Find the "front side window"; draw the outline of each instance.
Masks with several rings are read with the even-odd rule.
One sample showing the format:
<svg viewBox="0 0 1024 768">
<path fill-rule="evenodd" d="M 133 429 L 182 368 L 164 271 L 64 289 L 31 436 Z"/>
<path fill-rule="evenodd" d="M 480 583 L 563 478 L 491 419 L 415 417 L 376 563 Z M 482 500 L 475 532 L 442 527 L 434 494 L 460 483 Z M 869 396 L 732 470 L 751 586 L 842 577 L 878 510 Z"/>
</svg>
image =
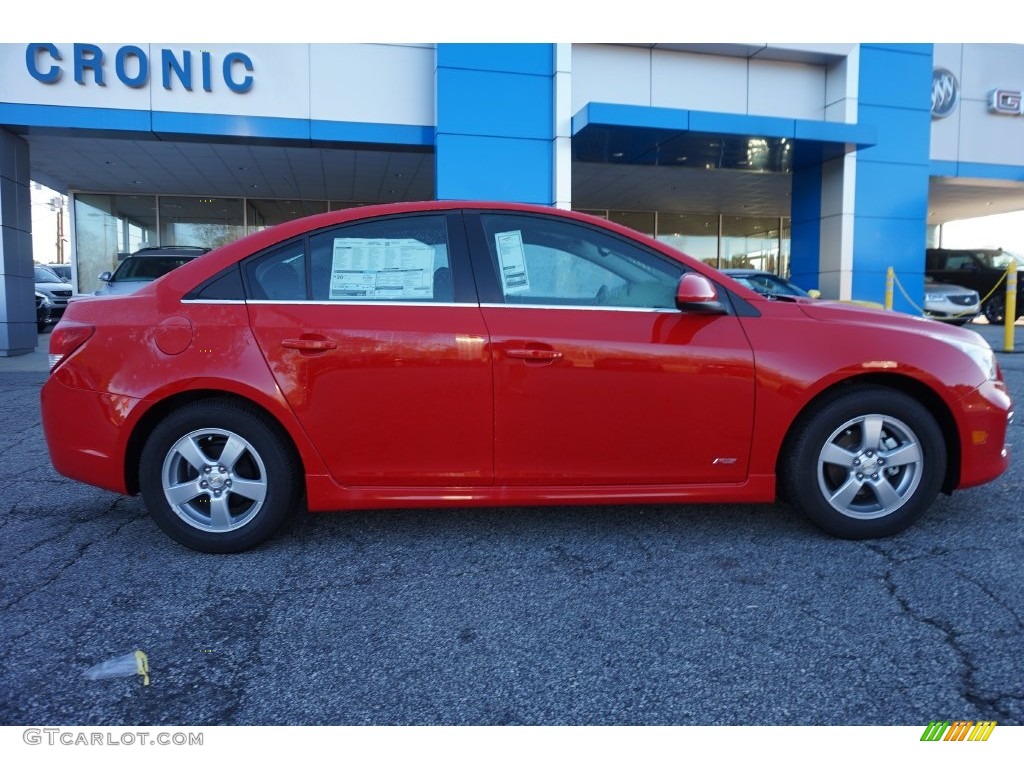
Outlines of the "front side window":
<svg viewBox="0 0 1024 768">
<path fill-rule="evenodd" d="M 481 220 L 501 293 L 506 304 L 560 305 L 653 308 L 675 308 L 676 285 L 684 269 L 653 252 L 575 222 L 508 214 L 483 214 Z"/>
</svg>

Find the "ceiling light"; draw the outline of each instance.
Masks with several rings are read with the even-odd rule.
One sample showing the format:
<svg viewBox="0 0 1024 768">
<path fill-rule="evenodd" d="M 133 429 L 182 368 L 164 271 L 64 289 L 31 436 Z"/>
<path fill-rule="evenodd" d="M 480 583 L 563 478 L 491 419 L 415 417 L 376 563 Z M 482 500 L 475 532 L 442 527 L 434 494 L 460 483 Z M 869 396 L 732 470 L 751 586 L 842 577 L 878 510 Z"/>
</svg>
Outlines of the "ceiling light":
<svg viewBox="0 0 1024 768">
<path fill-rule="evenodd" d="M 612 153 L 612 157 L 615 158 L 621 158 L 625 155 L 624 154 L 623 152 L 614 152 L 616 153 Z"/>
</svg>

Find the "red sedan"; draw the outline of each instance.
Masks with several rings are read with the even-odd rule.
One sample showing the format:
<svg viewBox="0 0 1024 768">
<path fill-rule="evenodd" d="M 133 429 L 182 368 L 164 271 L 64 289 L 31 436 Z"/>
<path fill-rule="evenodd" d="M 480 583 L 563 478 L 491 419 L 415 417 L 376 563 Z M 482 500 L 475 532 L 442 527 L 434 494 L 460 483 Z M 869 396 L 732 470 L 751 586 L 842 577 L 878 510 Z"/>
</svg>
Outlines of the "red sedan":
<svg viewBox="0 0 1024 768">
<path fill-rule="evenodd" d="M 52 372 L 42 391 L 43 424 L 54 466 L 71 478 L 122 493 L 141 493 L 158 526 L 179 542 L 201 551 L 236 552 L 265 541 L 292 511 L 398 507 L 656 502 L 768 502 L 780 494 L 832 535 L 854 538 L 879 537 L 901 531 L 925 511 L 939 493 L 991 481 L 1009 465 L 1005 438 L 1012 405 L 990 346 L 973 332 L 895 313 L 798 298 L 769 299 L 681 253 L 626 228 L 580 214 L 527 205 L 435 202 L 342 210 L 285 223 L 222 247 L 127 296 L 74 301 L 50 338 Z"/>
</svg>

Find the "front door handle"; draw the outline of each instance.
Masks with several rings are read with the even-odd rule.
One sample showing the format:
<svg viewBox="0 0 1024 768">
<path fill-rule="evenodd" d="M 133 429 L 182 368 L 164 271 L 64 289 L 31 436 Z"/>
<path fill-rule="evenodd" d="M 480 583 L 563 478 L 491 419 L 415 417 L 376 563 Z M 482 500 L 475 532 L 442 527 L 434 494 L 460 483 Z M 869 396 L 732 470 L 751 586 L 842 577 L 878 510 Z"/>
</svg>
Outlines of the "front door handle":
<svg viewBox="0 0 1024 768">
<path fill-rule="evenodd" d="M 557 360 L 563 358 L 563 353 L 552 349 L 516 348 L 506 349 L 506 355 L 510 358 L 522 359 L 530 361 L 537 361 L 544 362 Z"/>
</svg>

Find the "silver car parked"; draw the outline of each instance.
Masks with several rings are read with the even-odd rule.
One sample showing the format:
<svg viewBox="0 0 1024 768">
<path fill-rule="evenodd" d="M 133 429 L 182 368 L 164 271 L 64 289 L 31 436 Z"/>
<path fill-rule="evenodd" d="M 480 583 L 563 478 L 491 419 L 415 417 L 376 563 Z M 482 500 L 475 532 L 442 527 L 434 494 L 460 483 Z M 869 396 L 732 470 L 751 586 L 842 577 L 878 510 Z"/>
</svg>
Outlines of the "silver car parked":
<svg viewBox="0 0 1024 768">
<path fill-rule="evenodd" d="M 105 271 L 97 277 L 106 284 L 94 293 L 99 296 L 129 294 L 178 267 L 208 252 L 210 248 L 194 246 L 169 246 L 159 247 L 143 248 L 127 257 L 120 263 L 114 272 Z"/>
<path fill-rule="evenodd" d="M 962 286 L 938 282 L 926 276 L 925 285 L 925 300 L 924 304 L 925 316 L 934 319 L 957 325 L 963 325 L 971 321 L 981 313 L 980 297 L 977 291 Z"/>
</svg>

